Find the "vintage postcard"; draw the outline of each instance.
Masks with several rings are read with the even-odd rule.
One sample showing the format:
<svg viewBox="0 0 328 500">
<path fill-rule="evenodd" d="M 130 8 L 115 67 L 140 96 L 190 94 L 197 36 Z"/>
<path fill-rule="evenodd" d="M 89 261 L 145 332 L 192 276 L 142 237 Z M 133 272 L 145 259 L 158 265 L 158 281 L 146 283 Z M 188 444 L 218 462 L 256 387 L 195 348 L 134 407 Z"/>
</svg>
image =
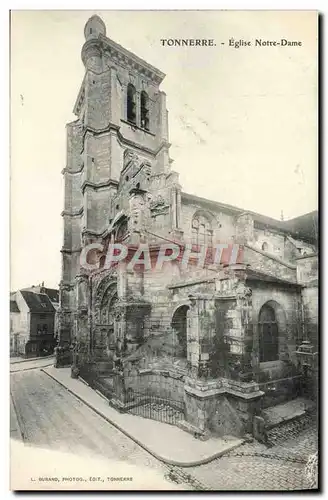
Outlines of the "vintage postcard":
<svg viewBox="0 0 328 500">
<path fill-rule="evenodd" d="M 10 466 L 12 490 L 294 491 L 318 489 L 318 176 L 318 15 L 317 11 L 18 11 L 11 11 L 11 279 L 10 302 Z"/>
</svg>

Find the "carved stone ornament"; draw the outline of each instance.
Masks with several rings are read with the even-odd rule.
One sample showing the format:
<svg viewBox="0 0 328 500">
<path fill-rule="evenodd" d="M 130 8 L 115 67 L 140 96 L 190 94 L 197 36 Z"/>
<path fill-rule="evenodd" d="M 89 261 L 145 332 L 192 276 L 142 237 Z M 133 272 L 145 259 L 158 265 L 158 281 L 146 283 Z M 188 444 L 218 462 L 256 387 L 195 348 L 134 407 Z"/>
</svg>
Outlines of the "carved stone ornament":
<svg viewBox="0 0 328 500">
<path fill-rule="evenodd" d="M 124 155 L 123 169 L 124 169 L 129 165 L 137 166 L 139 164 L 139 160 L 138 156 L 135 152 L 130 149 L 126 149 L 128 150 L 125 150 Z"/>
<path fill-rule="evenodd" d="M 252 296 L 252 292 L 251 288 L 247 287 L 242 283 L 239 283 L 236 288 L 236 294 L 238 299 L 248 299 Z"/>
<path fill-rule="evenodd" d="M 150 162 L 146 161 L 143 164 L 143 172 L 147 177 L 151 175 L 151 167 L 152 169 Z"/>
<path fill-rule="evenodd" d="M 151 200 L 150 204 L 150 208 L 152 216 L 155 216 L 160 214 L 164 214 L 168 213 L 169 209 L 169 205 L 160 194 L 158 196 Z"/>
</svg>

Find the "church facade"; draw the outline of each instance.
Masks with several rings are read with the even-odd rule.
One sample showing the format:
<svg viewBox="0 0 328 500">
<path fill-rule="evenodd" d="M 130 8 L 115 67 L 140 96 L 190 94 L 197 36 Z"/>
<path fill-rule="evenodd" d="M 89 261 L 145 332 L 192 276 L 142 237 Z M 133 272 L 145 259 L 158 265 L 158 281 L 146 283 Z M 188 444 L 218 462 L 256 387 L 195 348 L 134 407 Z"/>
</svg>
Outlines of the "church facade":
<svg viewBox="0 0 328 500">
<path fill-rule="evenodd" d="M 59 341 L 62 347 L 75 345 L 75 368 L 81 373 L 86 367 L 110 385 L 119 375 L 121 383 L 112 396 L 124 406 L 145 386 L 153 388 L 154 394 L 179 401 L 183 408 L 182 426 L 204 435 L 208 433 L 239 435 L 252 430 L 254 417 L 260 415 L 261 409 L 295 397 L 297 384 L 302 373 L 298 348 L 305 342 L 317 352 L 317 292 L 318 286 L 317 215 L 316 211 L 288 221 L 280 221 L 235 207 L 184 193 L 177 173 L 171 167 L 166 94 L 159 88 L 165 74 L 106 37 L 106 28 L 99 16 L 92 16 L 85 25 L 85 42 L 81 51 L 85 74 L 74 109 L 77 119 L 67 125 L 67 164 L 63 171 L 65 183 L 64 238 L 62 253 L 62 279 L 60 284 Z M 106 254 L 113 243 L 120 243 L 130 252 L 136 252 L 140 245 L 147 245 L 152 256 L 157 256 L 165 244 L 169 254 L 175 244 L 183 252 L 188 250 L 191 258 L 185 267 L 180 258 L 165 261 L 162 267 L 139 265 L 132 267 L 122 260 L 111 266 L 106 266 Z M 214 259 L 214 251 L 218 244 L 227 244 L 221 260 Z M 81 259 L 84 249 L 90 249 L 87 259 L 93 266 L 84 266 Z M 239 250 L 234 260 L 230 254 L 237 245 Z M 205 249 L 206 255 L 200 265 L 199 257 Z"/>
</svg>

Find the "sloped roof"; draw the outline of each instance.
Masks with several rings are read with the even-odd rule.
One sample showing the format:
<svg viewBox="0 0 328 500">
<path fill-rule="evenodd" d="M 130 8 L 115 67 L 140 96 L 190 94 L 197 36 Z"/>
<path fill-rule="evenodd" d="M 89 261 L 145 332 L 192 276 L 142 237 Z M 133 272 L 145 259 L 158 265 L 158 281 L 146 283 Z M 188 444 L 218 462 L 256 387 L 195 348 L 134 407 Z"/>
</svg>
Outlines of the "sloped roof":
<svg viewBox="0 0 328 500">
<path fill-rule="evenodd" d="M 295 237 L 312 243 L 316 243 L 318 239 L 318 211 L 313 211 L 290 220 L 282 221 L 260 214 L 231 205 L 200 197 L 188 193 L 182 192 L 181 197 L 185 203 L 194 203 L 200 206 L 206 207 L 209 209 L 217 210 L 237 216 L 243 213 L 247 213 L 251 214 L 255 222 L 266 227 L 270 227 L 287 234 L 291 234 Z"/>
<path fill-rule="evenodd" d="M 54 313 L 55 309 L 51 302 L 49 298 L 46 294 L 37 293 L 29 291 L 23 290 L 22 289 L 21 293 L 25 301 L 31 312 L 50 313 Z"/>
<path fill-rule="evenodd" d="M 295 280 L 295 281 L 274 276 L 259 270 L 253 268 L 249 268 L 248 270 L 247 268 L 246 280 L 253 281 L 261 281 L 265 282 L 278 283 L 295 286 L 296 287 L 300 287 L 304 286 L 300 284 Z"/>
<path fill-rule="evenodd" d="M 35 286 L 24 288 L 20 291 L 28 291 L 33 293 L 46 294 L 49 298 L 51 302 L 59 303 L 59 290 L 57 289 L 53 289 L 47 288 L 41 285 L 36 285 L 38 286 Z"/>
<path fill-rule="evenodd" d="M 49 298 L 51 302 L 59 302 L 59 290 L 57 289 L 43 288 L 44 292 Z"/>
<path fill-rule="evenodd" d="M 18 307 L 17 302 L 14 300 L 10 300 L 10 312 L 15 313 L 19 313 L 20 311 Z"/>
<path fill-rule="evenodd" d="M 307 213 L 300 216 L 283 222 L 284 226 L 293 234 L 297 236 L 302 239 L 302 236 L 314 241 L 318 241 L 318 211 L 314 211 Z"/>
</svg>

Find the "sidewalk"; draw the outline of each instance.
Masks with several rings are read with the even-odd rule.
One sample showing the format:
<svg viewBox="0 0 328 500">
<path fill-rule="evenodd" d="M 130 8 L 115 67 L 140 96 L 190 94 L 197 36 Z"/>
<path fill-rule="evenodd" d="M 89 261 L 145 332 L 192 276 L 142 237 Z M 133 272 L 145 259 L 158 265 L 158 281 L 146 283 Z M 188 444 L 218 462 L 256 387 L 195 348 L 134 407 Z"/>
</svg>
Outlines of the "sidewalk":
<svg viewBox="0 0 328 500">
<path fill-rule="evenodd" d="M 109 405 L 107 400 L 81 381 L 76 379 L 72 379 L 70 375 L 70 368 L 56 368 L 52 367 L 41 368 L 43 372 L 50 376 L 93 410 L 158 459 L 166 463 L 183 467 L 187 467 L 199 465 L 209 462 L 243 443 L 243 439 L 227 436 L 223 438 L 211 438 L 206 441 L 197 440 L 191 435 L 175 426 L 149 419 L 129 414 L 121 414 Z"/>
<path fill-rule="evenodd" d="M 31 358 L 14 357 L 10 358 L 10 364 L 14 364 L 26 362 L 31 361 L 43 360 L 48 359 L 54 358 L 54 354 L 53 354 L 46 356 L 42 356 Z"/>
</svg>

